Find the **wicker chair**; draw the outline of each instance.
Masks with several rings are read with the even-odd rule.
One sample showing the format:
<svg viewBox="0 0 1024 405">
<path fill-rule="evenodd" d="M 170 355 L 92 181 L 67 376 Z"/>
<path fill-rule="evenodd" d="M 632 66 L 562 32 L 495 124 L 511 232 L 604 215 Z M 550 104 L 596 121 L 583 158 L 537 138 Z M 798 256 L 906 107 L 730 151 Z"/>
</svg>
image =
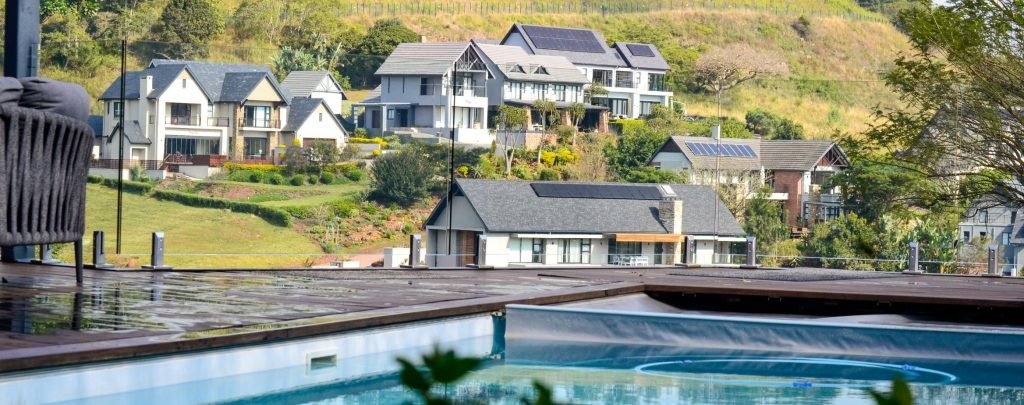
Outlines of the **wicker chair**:
<svg viewBox="0 0 1024 405">
<path fill-rule="evenodd" d="M 83 263 L 82 240 L 85 227 L 85 189 L 89 160 L 94 134 L 85 122 L 48 112 L 14 106 L 0 106 L 0 246 L 27 245 L 75 242 L 75 262 L 77 283 L 82 284 Z"/>
</svg>

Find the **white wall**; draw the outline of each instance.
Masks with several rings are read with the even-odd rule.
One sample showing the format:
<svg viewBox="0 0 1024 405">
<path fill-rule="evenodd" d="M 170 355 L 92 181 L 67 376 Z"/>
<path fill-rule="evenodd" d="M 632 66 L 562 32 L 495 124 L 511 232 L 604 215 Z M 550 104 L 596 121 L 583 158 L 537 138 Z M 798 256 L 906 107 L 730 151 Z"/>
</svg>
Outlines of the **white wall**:
<svg viewBox="0 0 1024 405">
<path fill-rule="evenodd" d="M 677 152 L 658 152 L 652 160 L 652 164 L 656 162 L 660 164 L 660 168 L 664 170 L 678 171 L 692 168 L 691 162 L 687 159 L 683 153 Z"/>
<path fill-rule="evenodd" d="M 311 139 L 329 139 L 334 141 L 337 146 L 341 147 L 345 143 L 346 133 L 339 123 L 334 119 L 330 111 L 321 104 L 306 120 L 299 128 L 296 132 L 296 134 L 300 140 Z"/>
</svg>

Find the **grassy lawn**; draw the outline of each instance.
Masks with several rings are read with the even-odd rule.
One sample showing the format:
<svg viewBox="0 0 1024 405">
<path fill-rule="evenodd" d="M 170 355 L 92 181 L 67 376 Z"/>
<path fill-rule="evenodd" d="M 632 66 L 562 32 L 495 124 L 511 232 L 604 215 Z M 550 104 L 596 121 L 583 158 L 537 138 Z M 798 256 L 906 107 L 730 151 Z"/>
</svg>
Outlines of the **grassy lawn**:
<svg viewBox="0 0 1024 405">
<path fill-rule="evenodd" d="M 177 203 L 161 201 L 128 193 L 124 193 L 123 227 L 124 239 L 121 250 L 129 255 L 118 257 L 114 255 L 116 239 L 116 190 L 89 183 L 87 191 L 86 244 L 86 260 L 91 261 L 92 231 L 103 230 L 106 235 L 108 261 L 122 265 L 133 264 L 133 267 L 148 263 L 152 232 L 161 231 L 166 235 L 166 264 L 178 267 L 215 267 L 232 268 L 255 267 L 301 267 L 310 256 L 305 255 L 322 253 L 320 248 L 308 238 L 293 229 L 274 226 L 255 216 L 214 209 L 189 207 Z M 239 256 L 173 256 L 177 253 L 200 254 L 243 254 Z M 73 250 L 65 247 L 59 257 L 70 263 L 73 259 Z M 257 256 L 260 254 L 278 254 L 271 256 Z M 288 257 L 280 254 L 295 254 Z"/>
<path fill-rule="evenodd" d="M 368 189 L 368 182 L 364 181 L 359 183 L 323 185 L 311 185 L 297 186 L 225 181 L 205 181 L 204 183 L 229 187 L 236 189 L 253 189 L 253 196 L 247 199 L 262 205 L 281 208 L 288 207 L 308 207 L 327 204 L 341 199 L 353 197 Z M 222 198 L 238 199 L 226 196 Z"/>
</svg>

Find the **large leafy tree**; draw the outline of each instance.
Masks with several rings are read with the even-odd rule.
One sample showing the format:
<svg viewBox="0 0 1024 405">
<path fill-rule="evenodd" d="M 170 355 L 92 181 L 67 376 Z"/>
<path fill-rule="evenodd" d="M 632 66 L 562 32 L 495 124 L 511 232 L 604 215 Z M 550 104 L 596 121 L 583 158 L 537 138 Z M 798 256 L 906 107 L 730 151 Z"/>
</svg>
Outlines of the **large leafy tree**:
<svg viewBox="0 0 1024 405">
<path fill-rule="evenodd" d="M 351 83 L 355 86 L 367 87 L 372 84 L 373 74 L 400 43 L 419 42 L 419 34 L 404 26 L 399 19 L 385 19 L 378 21 L 371 27 L 363 38 L 353 47 L 343 70 L 343 74 L 349 77 Z"/>
<path fill-rule="evenodd" d="M 154 32 L 156 40 L 168 43 L 161 53 L 164 57 L 175 59 L 188 59 L 205 58 L 209 52 L 209 42 L 223 30 L 223 22 L 217 10 L 209 0 L 170 0 L 161 15 L 160 24 L 155 27 Z"/>
<path fill-rule="evenodd" d="M 720 49 L 714 50 L 700 57 L 695 63 L 695 76 L 698 83 L 716 95 L 718 107 L 718 115 L 721 116 L 721 99 L 723 92 L 741 84 L 761 76 L 786 75 L 789 71 L 788 65 L 775 55 L 757 50 L 746 44 L 732 44 Z"/>
<path fill-rule="evenodd" d="M 428 196 L 434 174 L 427 157 L 419 148 L 411 147 L 392 154 L 386 154 L 377 159 L 372 167 L 371 186 L 371 197 L 383 203 L 394 203 L 406 206 L 411 205 Z"/>
<path fill-rule="evenodd" d="M 621 179 L 627 178 L 631 171 L 643 168 L 662 144 L 667 140 L 667 135 L 661 134 L 647 127 L 642 127 L 632 133 L 621 136 L 616 144 L 609 144 L 604 147 L 604 154 L 608 161 L 609 169 Z"/>
<path fill-rule="evenodd" d="M 898 95 L 902 105 L 896 109 L 878 111 L 877 115 L 882 121 L 865 136 L 866 144 L 891 156 L 905 167 L 917 171 L 942 186 L 939 190 L 950 201 L 975 199 L 979 194 L 993 192 L 1002 202 L 1024 203 L 1024 187 L 993 187 L 1009 179 L 1020 180 L 1024 175 L 1024 21 L 1024 2 L 1013 0 L 953 0 L 949 6 L 932 8 L 925 2 L 900 14 L 899 24 L 910 38 L 912 50 L 899 56 L 893 69 L 885 74 L 885 81 Z"/>
</svg>

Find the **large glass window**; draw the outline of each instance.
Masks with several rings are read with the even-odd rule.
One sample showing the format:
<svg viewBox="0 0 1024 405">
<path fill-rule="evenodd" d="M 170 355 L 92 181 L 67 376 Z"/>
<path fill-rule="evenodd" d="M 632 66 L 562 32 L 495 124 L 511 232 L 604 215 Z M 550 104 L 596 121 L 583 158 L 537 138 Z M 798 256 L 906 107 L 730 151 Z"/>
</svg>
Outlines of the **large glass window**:
<svg viewBox="0 0 1024 405">
<path fill-rule="evenodd" d="M 612 85 L 613 74 L 611 70 L 602 70 L 594 69 L 593 72 L 593 83 L 598 84 L 605 87 L 611 87 Z"/>
<path fill-rule="evenodd" d="M 271 114 L 271 107 L 267 106 L 246 106 L 244 110 L 244 127 L 266 128 L 270 128 Z"/>
<path fill-rule="evenodd" d="M 523 98 L 524 83 L 518 82 L 509 82 L 509 90 L 510 88 L 509 97 L 515 99 L 522 100 Z"/>
<path fill-rule="evenodd" d="M 545 252 L 545 240 L 533 238 L 515 238 L 510 240 L 509 244 L 510 258 L 510 262 L 517 263 L 543 263 Z"/>
<path fill-rule="evenodd" d="M 174 103 L 170 103 L 170 109 L 169 124 L 176 125 L 197 125 L 197 122 L 193 122 L 192 111 L 192 107 L 190 104 Z"/>
<path fill-rule="evenodd" d="M 244 153 L 246 159 L 264 159 L 267 150 L 268 141 L 264 138 L 244 138 Z"/>
<path fill-rule="evenodd" d="M 564 85 L 554 85 L 554 89 L 556 100 L 557 101 L 566 101 L 566 86 Z"/>
<path fill-rule="evenodd" d="M 165 143 L 165 155 L 172 155 L 179 154 L 188 156 L 197 155 L 216 155 L 220 153 L 219 139 L 211 139 L 190 137 L 172 136 L 167 136 Z"/>
<path fill-rule="evenodd" d="M 559 244 L 559 263 L 568 264 L 591 264 L 591 239 L 562 239 Z"/>
<path fill-rule="evenodd" d="M 593 100 L 594 104 L 601 105 L 609 108 L 611 116 L 629 116 L 629 99 L 613 98 L 594 98 Z"/>
<path fill-rule="evenodd" d="M 659 104 L 661 103 L 655 102 L 645 101 L 641 101 L 640 104 L 641 111 L 640 114 L 643 115 L 649 115 L 652 111 L 654 106 Z"/>
<path fill-rule="evenodd" d="M 534 87 L 536 94 L 536 99 L 543 100 L 547 100 L 547 95 L 548 85 L 543 83 L 535 83 Z"/>
<path fill-rule="evenodd" d="M 656 74 L 652 73 L 648 75 L 648 87 L 650 91 L 667 91 L 667 87 L 664 74 Z"/>
<path fill-rule="evenodd" d="M 420 95 L 435 95 L 435 85 L 431 82 L 430 78 L 424 78 L 421 78 L 420 89 Z"/>
<path fill-rule="evenodd" d="M 641 255 L 642 247 L 641 242 L 620 242 L 613 239 L 609 241 L 608 264 L 618 264 L 623 262 L 623 258 L 627 258 L 633 256 L 637 256 Z"/>
<path fill-rule="evenodd" d="M 633 73 L 628 71 L 617 71 L 615 79 L 615 86 L 622 88 L 634 88 Z"/>
</svg>

